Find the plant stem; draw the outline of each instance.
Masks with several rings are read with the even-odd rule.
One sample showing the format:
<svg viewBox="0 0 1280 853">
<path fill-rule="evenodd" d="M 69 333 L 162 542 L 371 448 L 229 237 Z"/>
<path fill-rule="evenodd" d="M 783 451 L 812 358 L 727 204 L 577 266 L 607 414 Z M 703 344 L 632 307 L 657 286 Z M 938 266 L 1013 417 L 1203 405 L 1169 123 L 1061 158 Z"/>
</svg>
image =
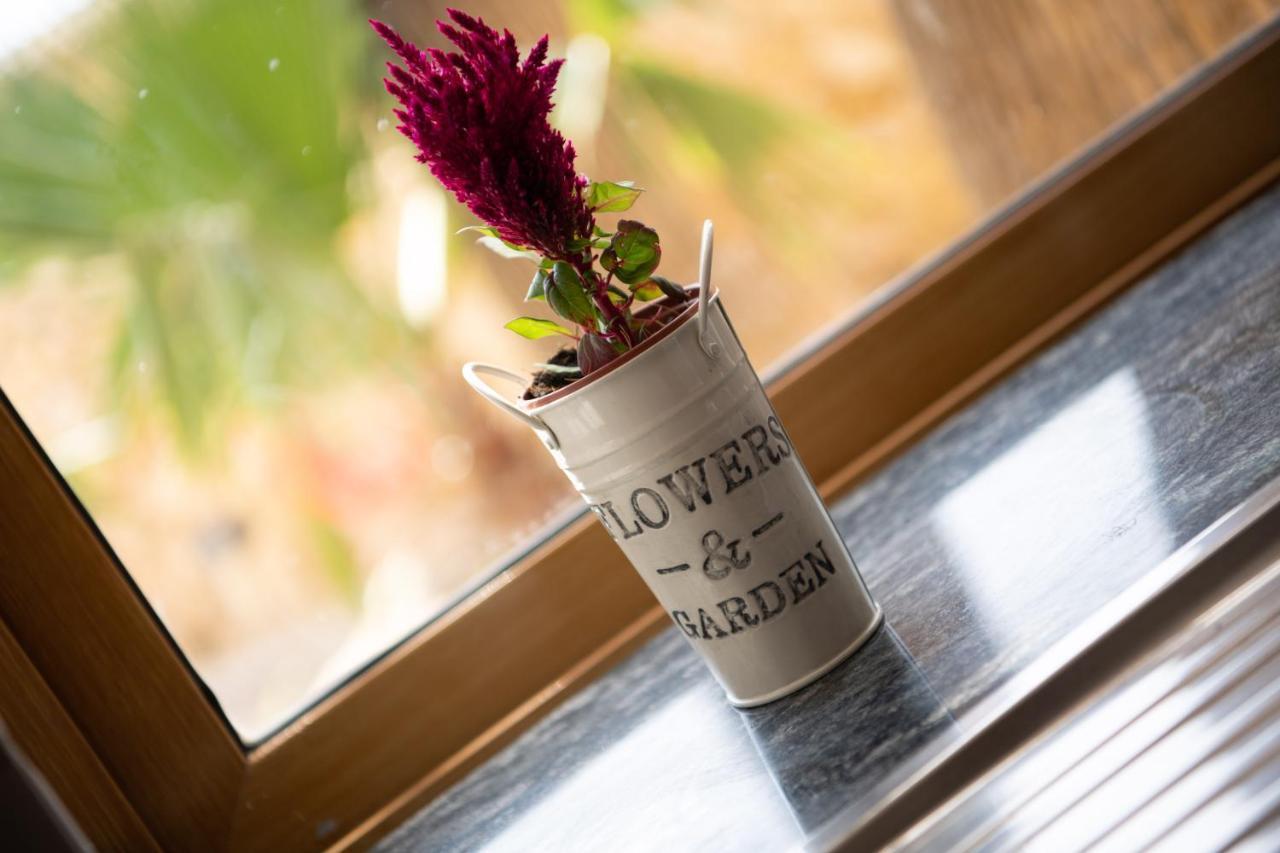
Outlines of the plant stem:
<svg viewBox="0 0 1280 853">
<path fill-rule="evenodd" d="M 593 282 L 593 297 L 597 307 L 610 330 L 616 331 L 627 349 L 634 347 L 634 341 L 628 324 L 623 314 L 615 304 L 609 299 L 608 286 L 612 278 L 612 271 L 603 282 L 593 269 L 589 260 L 584 265 L 580 259 L 573 263 L 584 280 Z"/>
</svg>

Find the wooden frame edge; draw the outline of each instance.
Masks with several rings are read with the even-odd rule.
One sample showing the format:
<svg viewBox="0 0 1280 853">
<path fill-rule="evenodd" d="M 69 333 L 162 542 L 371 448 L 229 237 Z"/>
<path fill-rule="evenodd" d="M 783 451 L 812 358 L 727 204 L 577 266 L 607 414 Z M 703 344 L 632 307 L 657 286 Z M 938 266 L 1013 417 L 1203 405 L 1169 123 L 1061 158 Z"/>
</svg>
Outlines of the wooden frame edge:
<svg viewBox="0 0 1280 853">
<path fill-rule="evenodd" d="M 161 849 L 142 820 L 5 624 L 0 621 L 0 683 L 5 687 L 0 693 L 0 719 L 13 742 L 23 749 L 31 763 L 60 795 L 63 804 L 90 841 L 100 849 L 157 851 Z"/>
<path fill-rule="evenodd" d="M 862 454 L 845 465 L 819 488 L 825 498 L 835 497 L 853 487 L 951 414 L 962 408 L 1036 354 L 1078 325 L 1135 282 L 1138 277 L 1153 269 L 1206 230 L 1280 178 L 1280 158 L 1267 165 L 1114 273 L 1107 277 L 1051 318 Z"/>
<path fill-rule="evenodd" d="M 193 837 L 218 846 L 227 838 L 247 760 L 217 709 L 102 538 L 4 396 L 0 392 L 0 482 L 7 484 L 0 496 L 0 619 L 51 693 L 160 846 L 171 849 L 189 846 Z M 39 751 L 18 741 L 38 761 Z M 176 775 L 183 779 L 182 787 L 172 784 Z"/>
</svg>

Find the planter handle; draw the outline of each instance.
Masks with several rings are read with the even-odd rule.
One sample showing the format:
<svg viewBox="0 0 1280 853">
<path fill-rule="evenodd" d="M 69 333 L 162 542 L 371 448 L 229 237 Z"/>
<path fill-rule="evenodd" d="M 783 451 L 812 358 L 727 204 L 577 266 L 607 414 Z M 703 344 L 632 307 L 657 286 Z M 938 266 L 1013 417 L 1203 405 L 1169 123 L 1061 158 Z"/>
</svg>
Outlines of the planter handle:
<svg viewBox="0 0 1280 853">
<path fill-rule="evenodd" d="M 475 362 L 469 362 L 463 365 L 462 372 L 465 381 L 488 401 L 522 421 L 531 428 L 542 438 L 548 449 L 554 451 L 559 449 L 558 439 L 548 425 L 541 419 L 527 412 L 495 390 L 478 375 L 484 374 L 512 381 L 522 386 L 528 383 L 527 378 L 507 369 L 495 365 Z"/>
<path fill-rule="evenodd" d="M 709 336 L 709 323 L 708 316 L 711 291 L 710 281 L 713 250 L 713 222 L 708 218 L 703 224 L 700 257 L 699 293 L 699 305 L 697 317 L 699 343 L 705 354 L 713 360 L 719 357 L 720 345 Z"/>
</svg>

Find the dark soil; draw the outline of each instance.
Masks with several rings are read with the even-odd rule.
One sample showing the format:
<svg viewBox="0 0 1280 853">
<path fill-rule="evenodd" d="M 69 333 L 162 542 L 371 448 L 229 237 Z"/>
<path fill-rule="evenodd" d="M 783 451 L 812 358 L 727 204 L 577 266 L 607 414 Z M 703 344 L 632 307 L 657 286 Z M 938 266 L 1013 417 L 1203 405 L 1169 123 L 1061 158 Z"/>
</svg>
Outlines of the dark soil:
<svg viewBox="0 0 1280 853">
<path fill-rule="evenodd" d="M 582 375 L 578 372 L 572 372 L 552 371 L 544 369 L 535 373 L 529 386 L 523 394 L 523 399 L 530 400 L 545 396 L 570 384 Z M 577 353 L 575 348 L 565 347 L 556 352 L 547 362 L 547 364 L 563 367 L 577 367 Z"/>
</svg>

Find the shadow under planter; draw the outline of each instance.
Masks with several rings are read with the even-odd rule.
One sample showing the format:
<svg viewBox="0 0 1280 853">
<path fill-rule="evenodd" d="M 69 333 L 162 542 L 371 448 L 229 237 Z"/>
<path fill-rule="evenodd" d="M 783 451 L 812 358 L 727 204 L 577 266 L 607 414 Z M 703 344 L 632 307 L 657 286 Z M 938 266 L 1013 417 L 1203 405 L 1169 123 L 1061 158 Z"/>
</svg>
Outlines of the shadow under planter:
<svg viewBox="0 0 1280 853">
<path fill-rule="evenodd" d="M 890 768 L 927 742 L 935 745 L 960 732 L 953 718 L 894 631 L 886 624 L 852 657 L 811 686 L 771 704 L 738 712 L 769 772 L 803 831 L 812 832 L 836 813 L 883 781 Z"/>
</svg>

